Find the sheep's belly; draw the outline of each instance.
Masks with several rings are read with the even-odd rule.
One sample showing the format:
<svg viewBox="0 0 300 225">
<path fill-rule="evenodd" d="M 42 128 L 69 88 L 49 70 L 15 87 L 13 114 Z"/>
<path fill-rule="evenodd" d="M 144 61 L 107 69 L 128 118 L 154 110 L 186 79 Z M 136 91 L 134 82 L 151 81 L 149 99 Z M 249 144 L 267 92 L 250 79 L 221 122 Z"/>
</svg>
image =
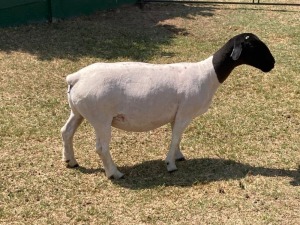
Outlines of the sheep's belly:
<svg viewBox="0 0 300 225">
<path fill-rule="evenodd" d="M 138 117 L 140 118 L 135 117 L 131 117 L 124 114 L 118 114 L 118 115 L 114 117 L 112 122 L 112 126 L 119 129 L 132 132 L 143 132 L 155 129 L 169 123 L 174 120 L 174 116 L 172 115 L 167 116 L 158 118 L 149 118 L 146 114 L 145 117 Z"/>
</svg>

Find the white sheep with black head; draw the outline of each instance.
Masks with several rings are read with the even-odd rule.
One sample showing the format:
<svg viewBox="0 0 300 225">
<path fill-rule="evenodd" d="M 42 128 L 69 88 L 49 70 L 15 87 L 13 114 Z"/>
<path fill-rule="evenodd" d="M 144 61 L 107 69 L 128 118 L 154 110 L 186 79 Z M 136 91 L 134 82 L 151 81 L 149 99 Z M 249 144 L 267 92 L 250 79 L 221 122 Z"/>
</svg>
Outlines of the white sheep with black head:
<svg viewBox="0 0 300 225">
<path fill-rule="evenodd" d="M 218 87 L 224 82 L 234 68 L 245 63 L 266 72 L 273 70 L 275 62 L 274 58 L 266 45 L 256 36 L 250 33 L 243 33 L 232 38 L 220 49 L 214 54 L 205 60 L 194 63 L 152 64 L 136 62 L 102 63 L 95 63 L 67 76 L 68 90 L 68 99 L 71 110 L 70 116 L 66 123 L 61 129 L 63 141 L 63 159 L 69 168 L 79 166 L 74 156 L 73 143 L 73 137 L 76 130 L 84 118 L 94 127 L 96 135 L 96 151 L 102 160 L 107 178 L 123 178 L 123 174 L 118 170 L 111 157 L 109 146 L 111 138 L 111 126 L 127 131 L 139 132 L 152 130 L 168 123 L 171 123 L 172 133 L 171 144 L 166 158 L 167 170 L 171 172 L 177 170 L 175 161 L 185 159 L 180 150 L 180 143 L 183 132 L 194 118 L 206 112 Z"/>
</svg>

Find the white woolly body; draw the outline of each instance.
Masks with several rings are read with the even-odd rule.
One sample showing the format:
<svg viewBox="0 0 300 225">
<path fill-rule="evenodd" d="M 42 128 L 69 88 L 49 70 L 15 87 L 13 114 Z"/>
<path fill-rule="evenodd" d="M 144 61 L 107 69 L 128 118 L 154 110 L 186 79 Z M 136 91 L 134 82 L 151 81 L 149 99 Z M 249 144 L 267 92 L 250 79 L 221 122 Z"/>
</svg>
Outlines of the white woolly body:
<svg viewBox="0 0 300 225">
<path fill-rule="evenodd" d="M 197 116 L 206 112 L 211 102 L 213 96 L 220 84 L 213 68 L 212 56 L 203 61 L 195 63 L 157 64 L 151 64 L 134 62 L 114 63 L 96 63 L 84 68 L 77 72 L 67 76 L 67 83 L 72 86 L 69 95 L 69 102 L 73 112 L 78 112 L 93 125 L 98 124 L 99 119 L 110 120 L 111 125 L 117 128 L 128 131 L 146 131 L 154 129 L 176 120 L 188 123 Z"/>
</svg>

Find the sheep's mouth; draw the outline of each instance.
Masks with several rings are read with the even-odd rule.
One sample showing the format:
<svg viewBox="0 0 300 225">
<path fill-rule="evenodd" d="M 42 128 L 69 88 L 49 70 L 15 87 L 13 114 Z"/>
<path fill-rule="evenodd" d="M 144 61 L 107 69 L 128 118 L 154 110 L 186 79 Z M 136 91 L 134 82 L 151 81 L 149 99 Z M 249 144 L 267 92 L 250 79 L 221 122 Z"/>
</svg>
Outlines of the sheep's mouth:
<svg viewBox="0 0 300 225">
<path fill-rule="evenodd" d="M 262 67 L 261 70 L 266 73 L 271 71 L 274 67 L 275 66 L 275 62 L 272 63 L 265 67 Z"/>
</svg>

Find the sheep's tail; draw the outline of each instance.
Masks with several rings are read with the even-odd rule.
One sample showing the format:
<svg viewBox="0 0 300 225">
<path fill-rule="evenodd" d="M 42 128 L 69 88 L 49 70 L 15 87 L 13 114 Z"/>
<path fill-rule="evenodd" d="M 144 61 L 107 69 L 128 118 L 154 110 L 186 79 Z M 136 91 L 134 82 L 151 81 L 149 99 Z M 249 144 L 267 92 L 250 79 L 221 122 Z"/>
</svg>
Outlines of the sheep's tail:
<svg viewBox="0 0 300 225">
<path fill-rule="evenodd" d="M 76 73 L 71 74 L 66 77 L 67 84 L 70 86 L 74 86 L 78 81 L 80 78 L 80 73 L 76 72 Z"/>
<path fill-rule="evenodd" d="M 76 72 L 76 73 L 71 74 L 66 77 L 66 81 L 68 85 L 68 89 L 67 93 L 70 93 L 70 91 L 75 84 L 77 83 L 80 78 L 80 73 Z"/>
</svg>

